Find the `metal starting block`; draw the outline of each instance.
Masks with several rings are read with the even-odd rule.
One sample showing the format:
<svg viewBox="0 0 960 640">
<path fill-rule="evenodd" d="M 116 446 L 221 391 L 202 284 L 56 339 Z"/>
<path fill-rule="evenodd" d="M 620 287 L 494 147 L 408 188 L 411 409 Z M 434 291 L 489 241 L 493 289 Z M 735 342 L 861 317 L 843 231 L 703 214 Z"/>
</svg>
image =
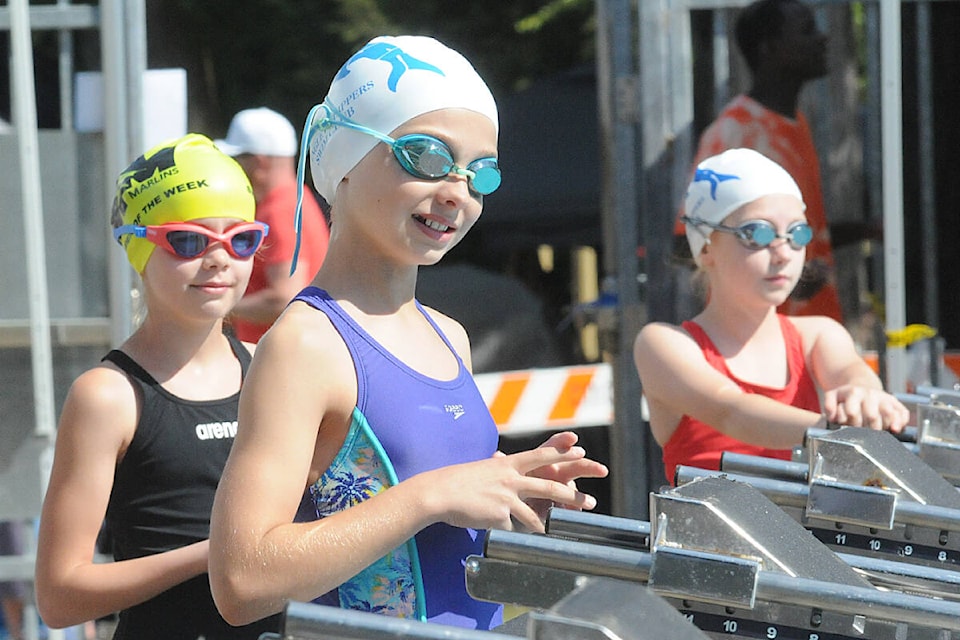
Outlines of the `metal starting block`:
<svg viewBox="0 0 960 640">
<path fill-rule="evenodd" d="M 960 406 L 960 389 L 954 388 L 939 387 L 932 385 L 918 385 L 915 390 L 915 395 L 928 398 L 933 402 L 938 402 Z"/>
<path fill-rule="evenodd" d="M 861 428 L 846 427 L 820 437 L 812 438 L 808 443 L 809 466 L 809 493 L 806 513 L 808 517 L 871 525 L 877 528 L 892 529 L 897 501 L 905 501 L 952 509 L 960 509 L 960 493 L 938 473 L 928 465 L 920 463 L 890 433 Z"/>
<path fill-rule="evenodd" d="M 493 631 L 478 631 L 314 604 L 291 602 L 285 609 L 281 634 L 262 634 L 259 640 L 384 640 L 388 639 L 515 640 L 519 637 L 538 640 L 708 640 L 707 636 L 664 600 L 642 585 L 598 577 L 580 579 L 577 585 L 550 608 L 524 614 Z M 501 627 L 512 633 L 500 633 Z"/>
<path fill-rule="evenodd" d="M 651 494 L 651 512 L 657 515 L 651 522 L 651 548 L 654 558 L 648 583 L 658 592 L 682 597 L 689 595 L 691 579 L 697 586 L 697 600 L 754 609 L 759 574 L 761 570 L 830 583 L 861 587 L 871 586 L 839 558 L 810 536 L 780 508 L 747 484 L 715 479 L 687 484 L 662 494 Z"/>
<path fill-rule="evenodd" d="M 532 611 L 529 615 L 528 638 L 540 640 L 648 640 L 708 640 L 707 636 L 665 600 L 646 587 L 640 584 L 604 578 L 591 577 L 583 579 L 575 590 L 546 611 Z"/>
<path fill-rule="evenodd" d="M 897 439 L 887 432 L 848 427 L 808 437 L 809 462 L 805 472 L 797 464 L 765 460 L 749 471 L 760 475 L 733 474 L 727 471 L 728 466 L 747 470 L 749 457 L 724 455 L 722 472 L 679 466 L 676 474 L 678 485 L 697 478 L 720 475 L 750 483 L 810 531 L 822 542 L 838 552 L 885 558 L 933 568 L 960 571 L 960 491 L 922 460 L 902 447 Z M 772 472 L 772 477 L 763 476 L 763 469 L 778 469 Z"/>
<path fill-rule="evenodd" d="M 384 640 L 388 639 L 465 640 L 517 640 L 515 636 L 428 623 L 367 612 L 301 602 L 289 602 L 284 609 L 280 634 L 264 633 L 259 636 L 259 640 Z"/>
<path fill-rule="evenodd" d="M 925 386 L 921 386 L 912 394 L 897 394 L 898 398 L 908 407 L 915 418 L 917 426 L 905 428 L 901 433 L 893 434 L 909 450 L 917 455 L 954 485 L 960 485 L 960 390 Z M 810 429 L 806 439 L 828 433 L 826 429 Z M 801 460 L 806 452 L 800 448 Z"/>
<path fill-rule="evenodd" d="M 946 599 L 957 599 L 960 592 L 960 572 L 900 562 L 880 557 L 852 555 L 837 551 L 836 555 L 876 587 Z M 547 522 L 547 533 L 552 536 L 573 540 L 643 551 L 648 551 L 650 547 L 650 522 L 563 509 L 555 509 L 550 512 Z"/>
<path fill-rule="evenodd" d="M 918 433 L 917 455 L 954 485 L 960 484 L 960 408 L 951 404 L 933 403 L 924 405 L 918 405 L 917 410 Z"/>
<path fill-rule="evenodd" d="M 571 591 L 588 575 L 646 584 L 710 637 L 827 640 L 869 639 L 874 640 L 960 640 L 960 602 L 876 588 L 859 572 L 811 536 L 802 526 L 751 485 L 720 477 L 703 477 L 650 497 L 655 519 L 645 526 L 637 521 L 554 510 L 551 514 L 547 536 L 489 530 L 484 555 L 467 560 L 467 589 L 475 598 L 546 609 L 556 604 L 556 594 Z M 652 540 L 652 549 L 641 550 Z"/>
<path fill-rule="evenodd" d="M 918 426 L 908 426 L 901 433 L 893 434 L 909 450 L 917 455 L 954 485 L 960 485 L 960 388 L 944 388 L 927 385 L 917 387 L 914 393 L 898 393 L 894 394 L 910 411 Z M 806 462 L 806 450 L 802 446 L 794 451 L 794 460 Z M 833 429 L 809 429 L 806 439 L 828 433 Z"/>
</svg>

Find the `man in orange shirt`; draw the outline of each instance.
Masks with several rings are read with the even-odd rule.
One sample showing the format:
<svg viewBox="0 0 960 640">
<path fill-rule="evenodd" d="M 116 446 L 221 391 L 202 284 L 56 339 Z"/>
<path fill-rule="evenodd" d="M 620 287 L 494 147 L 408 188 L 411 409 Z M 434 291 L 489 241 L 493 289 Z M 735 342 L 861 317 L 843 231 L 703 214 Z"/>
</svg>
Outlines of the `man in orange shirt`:
<svg viewBox="0 0 960 640">
<path fill-rule="evenodd" d="M 296 240 L 294 220 L 297 199 L 296 160 L 298 141 L 293 125 L 283 115 L 264 107 L 239 111 L 232 120 L 225 140 L 215 141 L 220 150 L 235 158 L 249 178 L 256 202 L 256 219 L 269 225 L 269 236 L 255 258 L 254 266 L 246 292 L 231 314 L 231 326 L 240 340 L 256 343 L 294 296 L 312 280 L 324 258 L 329 238 L 328 225 L 316 199 L 308 195 L 303 198 L 302 215 L 302 242 L 296 271 L 291 276 L 290 271 Z"/>
<path fill-rule="evenodd" d="M 843 322 L 836 284 L 831 239 L 823 201 L 819 163 L 810 128 L 805 117 L 798 109 L 799 94 L 805 83 L 826 74 L 826 36 L 818 30 L 812 10 L 799 0 L 759 0 L 744 8 L 737 17 L 735 32 L 737 44 L 751 72 L 752 82 L 749 91 L 734 98 L 702 134 L 693 165 L 730 148 L 750 148 L 760 152 L 784 168 L 797 182 L 806 204 L 806 217 L 814 232 L 814 239 L 807 247 L 807 260 L 803 277 L 791 296 L 778 310 L 786 315 L 824 315 Z M 678 221 L 678 235 L 683 235 L 683 225 Z"/>
</svg>

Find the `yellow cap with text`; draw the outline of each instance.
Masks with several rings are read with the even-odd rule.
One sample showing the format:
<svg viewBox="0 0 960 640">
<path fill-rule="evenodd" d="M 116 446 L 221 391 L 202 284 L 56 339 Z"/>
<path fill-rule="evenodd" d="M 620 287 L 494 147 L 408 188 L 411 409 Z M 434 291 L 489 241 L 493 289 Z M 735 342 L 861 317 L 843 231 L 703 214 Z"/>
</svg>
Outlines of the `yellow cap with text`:
<svg viewBox="0 0 960 640">
<path fill-rule="evenodd" d="M 219 150 L 209 138 L 198 134 L 189 135 L 159 144 L 139 157 L 119 176 L 113 208 L 114 224 L 149 226 L 212 217 L 231 218 L 251 222 L 255 220 L 255 201 L 250 183 L 244 171 L 236 161 Z M 126 250 L 130 263 L 138 273 L 142 273 L 155 247 L 150 241 L 125 233 L 119 240 Z"/>
</svg>

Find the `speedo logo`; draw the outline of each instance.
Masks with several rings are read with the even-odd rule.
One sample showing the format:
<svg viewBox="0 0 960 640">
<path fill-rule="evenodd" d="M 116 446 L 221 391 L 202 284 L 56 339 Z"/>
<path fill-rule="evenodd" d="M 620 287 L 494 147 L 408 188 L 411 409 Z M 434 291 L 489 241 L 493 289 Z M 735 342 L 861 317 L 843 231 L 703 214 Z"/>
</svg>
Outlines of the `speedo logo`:
<svg viewBox="0 0 960 640">
<path fill-rule="evenodd" d="M 462 404 L 458 404 L 452 405 L 448 404 L 443 406 L 446 413 L 452 414 L 455 421 L 461 417 L 465 414 L 465 410 Z"/>
<path fill-rule="evenodd" d="M 217 422 L 198 424 L 195 429 L 198 440 L 227 439 L 231 439 L 235 437 L 237 430 L 237 421 L 229 422 Z"/>
</svg>

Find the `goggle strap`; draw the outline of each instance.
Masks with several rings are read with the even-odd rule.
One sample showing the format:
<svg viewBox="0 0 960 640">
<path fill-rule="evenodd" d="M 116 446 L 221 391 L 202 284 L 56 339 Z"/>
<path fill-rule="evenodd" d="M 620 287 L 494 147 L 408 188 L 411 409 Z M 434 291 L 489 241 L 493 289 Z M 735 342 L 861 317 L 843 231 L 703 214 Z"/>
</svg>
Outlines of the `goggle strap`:
<svg viewBox="0 0 960 640">
<path fill-rule="evenodd" d="M 330 124 L 341 126 L 369 135 L 377 139 L 386 144 L 393 146 L 397 141 L 392 137 L 348 120 L 336 121 L 331 120 Z"/>
<path fill-rule="evenodd" d="M 146 230 L 145 227 L 139 227 L 136 225 L 131 225 L 124 225 L 114 228 L 112 233 L 116 241 L 120 243 L 123 235 L 133 234 L 138 237 L 145 237 Z"/>
<path fill-rule="evenodd" d="M 297 201 L 295 211 L 294 225 L 296 236 L 294 251 L 292 257 L 291 266 L 289 275 L 293 276 L 296 270 L 301 243 L 302 225 L 302 209 L 306 159 L 309 155 L 309 146 L 313 131 L 313 122 L 317 111 L 327 107 L 323 104 L 318 104 L 313 106 L 308 114 L 302 131 L 297 168 Z"/>
<path fill-rule="evenodd" d="M 704 237 L 706 244 L 710 244 L 710 231 L 712 231 L 706 222 L 700 218 L 690 216 L 686 215 L 682 215 L 680 219 L 685 225 L 690 225 Z M 704 227 L 706 227 L 710 230 L 705 230 Z"/>
<path fill-rule="evenodd" d="M 123 235 L 132 235 L 138 238 L 147 238 L 147 227 L 143 225 L 126 224 L 116 228 L 113 231 L 113 236 L 118 243 L 122 244 L 121 239 Z"/>
<path fill-rule="evenodd" d="M 325 102 L 318 106 L 324 109 L 328 115 L 324 116 L 318 124 L 318 128 L 323 128 L 333 126 L 340 126 L 357 131 L 376 138 L 382 142 L 392 146 L 396 143 L 396 140 L 390 136 L 352 121 L 341 113 L 331 105 Z"/>
</svg>

